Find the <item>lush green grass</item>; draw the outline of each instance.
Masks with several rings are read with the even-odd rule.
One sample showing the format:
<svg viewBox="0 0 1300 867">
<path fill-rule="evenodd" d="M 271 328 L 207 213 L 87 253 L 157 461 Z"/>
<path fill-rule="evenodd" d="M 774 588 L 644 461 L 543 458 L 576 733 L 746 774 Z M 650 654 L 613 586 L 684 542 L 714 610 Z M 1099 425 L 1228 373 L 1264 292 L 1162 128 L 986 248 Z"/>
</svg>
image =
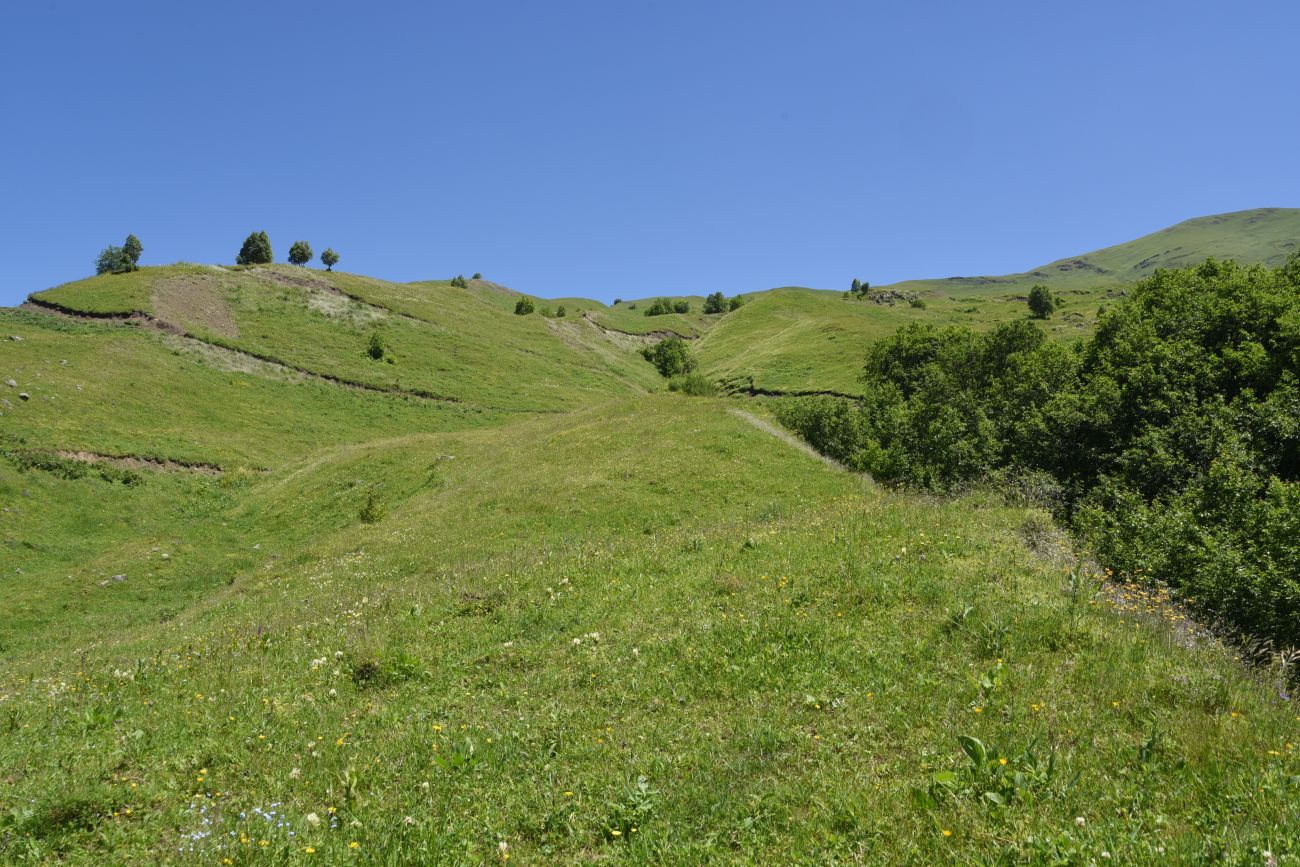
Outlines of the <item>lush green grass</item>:
<svg viewBox="0 0 1300 867">
<path fill-rule="evenodd" d="M 123 275 L 104 275 L 37 294 L 38 299 L 89 312 L 138 310 L 164 316 L 165 320 L 210 343 L 248 352 L 304 370 L 385 389 L 418 391 L 496 410 L 556 410 L 608 395 L 641 391 L 656 384 L 652 374 L 630 348 L 617 347 L 577 317 L 559 331 L 542 316 L 513 317 L 511 296 L 480 283 L 464 290 L 445 284 L 390 284 L 367 278 L 282 266 L 247 269 L 199 269 L 189 266 L 165 266 Z M 388 350 L 383 361 L 370 358 L 365 351 L 373 333 L 380 334 Z M 369 303 L 358 302 L 333 290 L 342 290 Z"/>
<path fill-rule="evenodd" d="M 196 345 L 146 329 L 70 321 L 43 314 L 17 311 L 0 313 L 0 329 L 23 340 L 0 339 L 0 379 L 14 378 L 18 388 L 0 388 L 0 394 L 11 406 L 1 408 L 5 434 L 23 437 L 40 447 L 214 463 L 229 467 L 269 467 L 295 455 L 330 445 L 417 431 L 480 425 L 497 417 L 493 413 L 471 406 L 409 399 L 351 389 L 310 379 L 295 380 L 266 367 L 215 360 Z M 26 391 L 32 399 L 20 402 L 16 392 Z"/>
<path fill-rule="evenodd" d="M 701 296 L 671 296 L 666 295 L 633 301 L 622 302 L 599 312 L 595 316 L 597 322 L 609 328 L 627 333 L 641 335 L 662 332 L 671 332 L 683 337 L 697 337 L 706 331 L 722 317 L 717 314 L 705 315 L 702 310 L 705 299 Z M 648 316 L 644 312 L 659 297 L 667 298 L 671 301 L 687 301 L 690 305 L 690 310 L 687 314 L 671 313 Z"/>
<path fill-rule="evenodd" d="M 281 863 L 476 863 L 496 859 L 503 840 L 518 863 L 557 861 L 808 863 L 1076 858 L 1189 860 L 1224 846 L 1231 855 L 1288 850 L 1297 814 L 1296 715 L 1220 649 L 1182 647 L 1165 619 L 1102 605 L 1087 582 L 1067 594 L 1069 574 L 1028 549 L 1019 529 L 1033 514 L 980 496 L 942 503 L 874 491 L 735 418 L 724 402 L 664 395 L 481 431 L 418 435 L 324 451 L 256 480 L 209 516 L 208 545 L 246 560 L 235 580 L 163 622 L 91 631 L 54 652 L 10 656 L 1 702 L 2 851 L 7 860 Z M 970 794 L 957 735 L 977 737 L 992 751 Z M 95 592 L 140 592 L 164 610 L 177 604 L 165 585 L 127 581 Z M 358 520 L 362 491 L 381 490 L 376 524 Z M 180 569 L 193 552 L 174 549 L 167 569 Z"/>
<path fill-rule="evenodd" d="M 1024 316 L 1024 303 L 973 289 L 928 294 L 925 311 L 801 289 L 774 290 L 723 316 L 660 316 L 568 298 L 565 320 L 512 314 L 518 293 L 484 281 L 403 284 L 281 266 L 244 270 L 170 266 L 61 286 L 41 296 L 84 312 L 148 312 L 203 339 L 22 311 L 1 313 L 0 358 L 1 396 L 0 561 L 0 863 L 490 863 L 721 863 L 1118 863 L 1295 860 L 1300 811 L 1300 721 L 1270 671 L 1248 668 L 1136 589 L 1104 587 L 1073 564 L 1042 513 L 981 493 L 945 501 L 886 492 L 813 458 L 737 415 L 739 401 L 645 393 L 665 385 L 630 339 L 607 335 L 579 314 L 637 333 L 681 326 L 711 378 L 753 378 L 760 388 L 854 390 L 865 344 L 910 321 L 994 323 Z M 218 463 L 225 473 L 85 470 L 49 456 L 52 449 Z M 362 391 L 222 352 L 214 343 L 259 353 L 325 375 L 450 394 L 454 404 Z M 1050 325 L 1062 340 L 1086 332 L 1105 291 L 1081 287 Z M 361 357 L 373 330 L 388 342 L 395 364 Z M 975 769 L 957 737 L 979 738 L 987 758 Z"/>
</svg>

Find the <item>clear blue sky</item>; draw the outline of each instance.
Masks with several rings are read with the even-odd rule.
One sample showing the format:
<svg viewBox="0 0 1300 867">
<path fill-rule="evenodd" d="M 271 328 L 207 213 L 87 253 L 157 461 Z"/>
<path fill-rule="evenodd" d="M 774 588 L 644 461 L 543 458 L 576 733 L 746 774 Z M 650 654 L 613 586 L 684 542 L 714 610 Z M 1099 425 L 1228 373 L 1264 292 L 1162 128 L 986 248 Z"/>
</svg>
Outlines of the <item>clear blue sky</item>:
<svg viewBox="0 0 1300 867">
<path fill-rule="evenodd" d="M 341 251 L 341 269 L 403 281 L 477 272 L 527 292 L 604 298 L 721 290 L 730 293 L 790 284 L 840 288 L 856 275 L 877 284 L 904 278 L 1013 271 L 1133 237 L 1192 216 L 1254 207 L 1300 205 L 1300 67 L 1296 63 L 1300 3 L 1268 2 L 703 2 L 211 3 L 69 2 L 8 3 L 1 28 L 0 231 L 8 251 L 0 275 L 0 304 L 89 272 L 98 249 L 135 231 L 144 241 L 146 265 L 180 260 L 230 262 L 247 232 L 265 227 L 281 260 L 295 238 Z"/>
</svg>

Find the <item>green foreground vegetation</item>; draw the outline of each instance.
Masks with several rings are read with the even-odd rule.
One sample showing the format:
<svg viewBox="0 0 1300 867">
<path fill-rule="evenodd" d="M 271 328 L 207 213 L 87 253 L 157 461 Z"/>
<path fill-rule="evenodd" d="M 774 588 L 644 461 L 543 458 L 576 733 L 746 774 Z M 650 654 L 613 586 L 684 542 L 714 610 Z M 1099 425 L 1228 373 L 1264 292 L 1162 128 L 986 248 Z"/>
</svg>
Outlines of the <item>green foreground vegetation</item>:
<svg viewBox="0 0 1300 867">
<path fill-rule="evenodd" d="M 38 294 L 35 309 L 0 311 L 0 599 L 0 862 L 20 864 L 949 863 L 1300 863 L 1300 715 L 1290 699 L 1294 660 L 1279 653 L 1243 662 L 1140 573 L 1109 580 L 1053 525 L 1050 500 L 1028 485 L 1013 497 L 961 468 L 945 496 L 894 490 L 819 457 L 774 425 L 790 398 L 706 397 L 717 388 L 876 394 L 860 371 L 929 326 L 974 324 L 974 335 L 1036 333 L 1036 351 L 1069 359 L 1095 324 L 1029 323 L 1026 302 L 931 299 L 924 307 L 799 289 L 748 294 L 737 309 L 660 314 L 564 298 L 567 316 L 514 315 L 520 294 L 478 278 L 399 285 L 339 272 L 262 264 L 231 268 L 179 265 L 110 273 Z M 1272 272 L 1220 266 L 1245 299 L 1278 290 Z M 1068 312 L 1105 296 L 1105 286 L 1077 296 L 1054 285 Z M 1165 277 L 1169 297 L 1198 288 L 1186 274 Z M 1123 336 L 1106 313 L 1096 334 Z M 660 345 L 660 329 L 686 339 Z"/>
</svg>

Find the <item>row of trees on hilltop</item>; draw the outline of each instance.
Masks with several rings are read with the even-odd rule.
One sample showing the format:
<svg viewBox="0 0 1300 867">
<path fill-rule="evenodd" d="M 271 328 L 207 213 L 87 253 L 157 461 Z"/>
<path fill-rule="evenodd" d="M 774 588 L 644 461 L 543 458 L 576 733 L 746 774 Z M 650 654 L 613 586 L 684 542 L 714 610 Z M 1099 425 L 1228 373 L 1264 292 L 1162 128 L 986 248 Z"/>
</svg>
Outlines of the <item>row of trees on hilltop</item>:
<svg viewBox="0 0 1300 867">
<path fill-rule="evenodd" d="M 236 264 L 243 265 L 269 264 L 273 262 L 273 253 L 269 237 L 265 231 L 258 231 L 250 234 L 245 240 L 236 259 Z M 309 242 L 299 239 L 291 245 L 288 257 L 288 263 L 299 266 L 306 266 L 312 259 L 314 254 Z M 330 247 L 320 254 L 320 259 L 328 271 L 341 260 L 339 254 Z"/>
<path fill-rule="evenodd" d="M 101 250 L 95 262 L 96 274 L 121 273 L 138 270 L 143 247 L 138 237 L 130 233 L 122 246 L 110 245 Z M 238 265 L 269 264 L 273 262 L 273 253 L 269 237 L 265 231 L 250 233 L 243 243 L 236 259 Z M 300 266 L 306 266 L 314 256 L 311 246 L 307 241 L 299 240 L 292 243 L 288 256 L 289 263 Z M 320 254 L 320 259 L 328 271 L 341 260 L 339 254 L 330 247 Z"/>
</svg>

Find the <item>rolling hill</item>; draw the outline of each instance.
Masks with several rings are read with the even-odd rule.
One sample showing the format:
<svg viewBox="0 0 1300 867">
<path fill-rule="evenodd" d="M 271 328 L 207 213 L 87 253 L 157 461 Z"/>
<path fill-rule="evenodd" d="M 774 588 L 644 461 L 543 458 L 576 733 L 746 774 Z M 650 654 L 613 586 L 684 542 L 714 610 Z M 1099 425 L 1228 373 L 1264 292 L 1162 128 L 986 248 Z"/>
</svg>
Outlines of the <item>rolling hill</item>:
<svg viewBox="0 0 1300 867">
<path fill-rule="evenodd" d="M 397 283 L 299 268 L 172 265 L 66 283 L 0 314 L 0 861 L 13 864 L 758 863 L 1151 863 L 1296 857 L 1293 829 L 1300 825 L 1300 728 L 1275 679 L 1246 665 L 1152 589 L 1110 582 L 1072 552 L 1041 509 L 980 492 L 945 500 L 884 490 L 772 435 L 762 401 L 672 395 L 638 351 L 669 329 L 691 338 L 706 375 L 749 389 L 851 391 L 866 343 L 910 321 L 987 324 L 1024 315 L 1022 302 L 964 287 L 955 298 L 927 288 L 925 308 L 794 287 L 752 293 L 736 312 L 643 317 L 639 308 L 566 298 L 564 319 L 513 314 L 518 292 L 486 281 Z M 1133 274 L 1150 255 L 1276 257 L 1288 211 L 1194 222 L 1085 258 L 1111 274 Z M 1085 334 L 1109 284 L 1070 284 L 1053 336 Z"/>
</svg>

